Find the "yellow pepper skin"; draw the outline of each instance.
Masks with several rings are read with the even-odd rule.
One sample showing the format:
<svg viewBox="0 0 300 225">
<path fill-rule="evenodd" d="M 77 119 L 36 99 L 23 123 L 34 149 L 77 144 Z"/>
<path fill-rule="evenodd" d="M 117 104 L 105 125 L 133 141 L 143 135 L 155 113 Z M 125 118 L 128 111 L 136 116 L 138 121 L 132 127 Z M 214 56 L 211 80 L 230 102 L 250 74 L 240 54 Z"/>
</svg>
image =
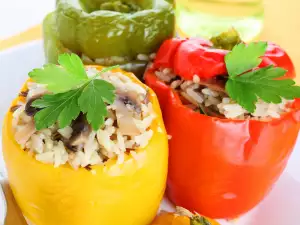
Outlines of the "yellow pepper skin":
<svg viewBox="0 0 300 225">
<path fill-rule="evenodd" d="M 154 92 L 139 81 L 134 75 L 117 69 L 134 81 L 149 90 L 149 99 L 157 116 L 151 126 L 154 133 L 147 146 L 136 151 L 138 160 L 134 159 L 131 155 L 126 155 L 124 164 L 116 165 L 116 159 L 109 159 L 105 164 L 91 167 L 96 173 L 95 175 L 83 168 L 75 170 L 68 165 L 64 165 L 56 168 L 49 164 L 44 164 L 36 160 L 20 147 L 14 139 L 12 124 L 12 113 L 8 112 L 5 119 L 3 129 L 3 152 L 8 174 L 9 181 L 15 197 L 25 217 L 34 225 L 146 225 L 151 223 L 157 212 L 164 193 L 167 174 L 168 146 L 167 136 L 163 122 L 158 101 Z M 23 99 L 19 98 L 14 101 L 13 105 Z M 102 67 L 96 67 L 99 71 Z"/>
</svg>

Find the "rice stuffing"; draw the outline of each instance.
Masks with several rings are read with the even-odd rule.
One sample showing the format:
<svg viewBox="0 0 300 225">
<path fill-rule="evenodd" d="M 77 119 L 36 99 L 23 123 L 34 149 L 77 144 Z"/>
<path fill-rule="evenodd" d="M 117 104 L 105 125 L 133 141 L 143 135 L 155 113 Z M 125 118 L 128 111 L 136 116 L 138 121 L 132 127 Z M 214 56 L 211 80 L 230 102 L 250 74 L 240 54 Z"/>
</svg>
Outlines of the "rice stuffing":
<svg viewBox="0 0 300 225">
<path fill-rule="evenodd" d="M 290 106 L 293 101 L 291 100 L 282 99 L 282 102 L 279 104 L 267 103 L 259 99 L 256 105 L 256 109 L 254 113 L 250 113 L 241 106 L 231 99 L 230 99 L 225 90 L 225 86 L 226 76 L 219 76 L 209 79 L 201 79 L 198 75 L 194 75 L 192 80 L 185 80 L 173 73 L 172 69 L 168 68 L 161 68 L 155 71 L 155 74 L 159 79 L 167 84 L 178 93 L 182 100 L 183 104 L 192 109 L 207 115 L 223 118 L 240 119 L 269 120 L 273 118 L 279 118 L 283 114 L 290 111 Z"/>
<path fill-rule="evenodd" d="M 38 161 L 59 167 L 60 165 L 69 164 L 76 169 L 82 166 L 91 171 L 90 166 L 103 164 L 109 159 L 116 158 L 118 164 L 123 164 L 126 154 L 136 156 L 136 149 L 145 147 L 153 135 L 151 125 L 156 116 L 152 108 L 152 103 L 149 102 L 147 90 L 132 81 L 131 79 L 119 72 L 108 72 L 101 74 L 98 79 L 102 79 L 107 81 L 116 87 L 116 98 L 113 104 L 107 105 L 108 115 L 103 126 L 94 132 L 86 120 L 85 115 L 81 114 L 71 125 L 61 129 L 56 124 L 49 128 L 37 131 L 34 125 L 34 117 L 35 111 L 30 105 L 33 99 L 37 99 L 47 93 L 47 86 L 34 83 L 28 83 L 28 91 L 24 102 L 20 102 L 13 108 L 13 126 L 16 141 L 21 145 L 24 150 L 35 157 Z M 91 67 L 86 73 L 90 76 L 94 76 L 98 71 Z"/>
<path fill-rule="evenodd" d="M 93 59 L 84 54 L 80 54 L 82 55 L 80 56 L 83 62 L 87 64 L 95 64 L 104 65 L 108 66 L 118 64 L 124 64 L 124 63 L 137 60 L 138 61 L 148 62 L 155 59 L 156 55 L 156 53 L 152 53 L 150 54 L 138 54 L 136 57 L 132 58 L 125 56 L 113 56 L 102 58 L 97 58 Z M 69 50 L 67 50 L 67 52 L 72 52 Z"/>
</svg>

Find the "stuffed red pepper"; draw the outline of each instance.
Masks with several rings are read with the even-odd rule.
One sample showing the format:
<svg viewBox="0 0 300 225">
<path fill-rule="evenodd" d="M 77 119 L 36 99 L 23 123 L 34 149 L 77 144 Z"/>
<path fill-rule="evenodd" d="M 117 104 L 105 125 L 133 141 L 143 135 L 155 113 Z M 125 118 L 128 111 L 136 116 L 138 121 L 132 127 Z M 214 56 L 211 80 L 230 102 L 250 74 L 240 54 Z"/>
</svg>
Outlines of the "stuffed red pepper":
<svg viewBox="0 0 300 225">
<path fill-rule="evenodd" d="M 148 69 L 145 75 L 146 82 L 158 95 L 162 109 L 167 132 L 170 136 L 169 145 L 170 150 L 167 195 L 175 204 L 213 218 L 233 218 L 248 211 L 259 203 L 270 190 L 284 169 L 296 142 L 300 126 L 300 89 L 292 79 L 295 75 L 294 66 L 285 51 L 275 44 L 264 42 L 256 42 L 246 44 L 239 40 L 228 45 L 228 40 L 221 36 L 216 39 L 209 41 L 198 38 L 188 39 L 171 39 L 164 42 L 157 54 L 155 61 Z M 222 42 L 227 42 L 226 47 Z"/>
</svg>

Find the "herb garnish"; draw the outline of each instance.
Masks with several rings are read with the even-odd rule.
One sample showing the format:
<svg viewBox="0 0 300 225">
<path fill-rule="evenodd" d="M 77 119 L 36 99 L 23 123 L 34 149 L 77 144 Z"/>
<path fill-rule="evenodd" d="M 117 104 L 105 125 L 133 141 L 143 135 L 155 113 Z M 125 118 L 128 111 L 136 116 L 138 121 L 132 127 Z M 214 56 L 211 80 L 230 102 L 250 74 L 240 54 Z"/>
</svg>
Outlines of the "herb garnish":
<svg viewBox="0 0 300 225">
<path fill-rule="evenodd" d="M 226 90 L 230 98 L 234 100 L 250 113 L 254 113 L 256 108 L 255 104 L 259 98 L 268 103 L 273 103 L 278 104 L 282 102 L 282 98 L 290 100 L 296 98 L 300 98 L 300 87 L 296 86 L 294 81 L 290 79 L 285 79 L 283 80 L 275 79 L 284 76 L 287 71 L 279 67 L 269 66 L 262 68 L 256 68 L 263 62 L 261 57 L 265 54 L 267 47 L 267 42 L 257 42 L 255 43 L 251 43 L 247 45 L 243 43 L 236 45 L 225 57 L 225 62 L 229 77 L 226 83 Z"/>
<path fill-rule="evenodd" d="M 206 218 L 202 216 L 196 215 L 197 216 L 193 216 L 190 220 L 190 225 L 211 225 L 211 224 Z"/>
<path fill-rule="evenodd" d="M 217 49 L 219 49 L 232 50 L 234 46 L 242 42 L 238 32 L 233 28 L 232 28 L 227 31 L 220 34 L 211 38 L 210 40 L 213 44 L 213 47 Z"/>
<path fill-rule="evenodd" d="M 39 130 L 50 127 L 57 122 L 60 128 L 70 125 L 72 121 L 78 117 L 81 111 L 86 114 L 87 120 L 94 130 L 98 130 L 100 126 L 104 124 L 104 119 L 108 114 L 105 103 L 112 104 L 115 98 L 115 87 L 110 83 L 104 80 L 95 79 L 100 74 L 116 68 L 117 66 L 106 68 L 102 70 L 97 74 L 89 79 L 81 59 L 76 54 L 63 54 L 59 56 L 59 66 L 52 64 L 45 65 L 43 69 L 35 69 L 28 74 L 35 82 L 47 85 L 47 89 L 54 93 L 44 95 L 41 99 L 35 100 L 31 106 L 42 109 L 34 115 L 36 129 Z"/>
</svg>

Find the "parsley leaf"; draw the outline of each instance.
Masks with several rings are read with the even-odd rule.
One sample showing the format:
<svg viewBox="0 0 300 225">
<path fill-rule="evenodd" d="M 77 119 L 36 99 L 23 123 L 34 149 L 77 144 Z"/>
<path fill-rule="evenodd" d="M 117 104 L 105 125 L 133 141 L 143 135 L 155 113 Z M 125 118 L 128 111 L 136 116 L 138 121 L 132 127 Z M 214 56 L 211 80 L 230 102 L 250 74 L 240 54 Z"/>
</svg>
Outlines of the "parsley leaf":
<svg viewBox="0 0 300 225">
<path fill-rule="evenodd" d="M 87 120 L 91 125 L 94 130 L 98 130 L 100 126 L 104 123 L 104 119 L 107 115 L 107 111 L 105 103 L 111 104 L 114 102 L 115 96 L 114 91 L 115 89 L 113 85 L 103 80 L 95 79 L 88 83 L 88 84 L 83 90 L 78 100 L 79 105 L 82 112 L 87 114 Z"/>
<path fill-rule="evenodd" d="M 259 98 L 268 103 L 273 103 L 277 104 L 281 103 L 283 98 L 291 100 L 295 98 L 300 98 L 300 87 L 296 86 L 294 81 L 290 79 L 282 80 L 277 80 L 275 79 L 283 76 L 287 71 L 281 68 L 276 68 L 272 66 L 266 67 L 249 72 L 240 76 L 230 77 L 226 84 L 226 89 L 230 97 L 243 107 L 243 108 L 252 113 L 254 112 L 256 107 L 255 104 Z"/>
<path fill-rule="evenodd" d="M 34 118 L 36 129 L 39 130 L 50 127 L 51 126 L 58 121 L 59 127 L 62 128 L 70 124 L 72 120 L 77 118 L 80 112 L 80 109 L 77 103 L 77 101 L 81 93 L 82 88 L 78 88 L 80 89 L 71 90 L 67 92 L 50 95 L 46 95 L 39 99 L 34 101 L 32 105 L 33 107 L 44 108 L 35 114 Z"/>
<path fill-rule="evenodd" d="M 225 88 L 230 97 L 250 113 L 254 113 L 256 109 L 256 102 L 261 98 L 264 102 L 278 104 L 282 102 L 282 98 L 290 100 L 296 98 L 300 98 L 300 87 L 296 86 L 294 81 L 290 79 L 277 79 L 285 75 L 287 71 L 281 68 L 271 65 L 263 68 L 255 69 L 262 61 L 261 57 L 264 55 L 267 49 L 267 42 L 257 42 L 246 45 L 243 43 L 236 45 L 225 57 L 225 61 L 229 76 Z"/>
<path fill-rule="evenodd" d="M 58 61 L 61 66 L 67 71 L 75 77 L 79 79 L 86 80 L 88 79 L 87 73 L 81 60 L 76 54 L 63 54 L 59 56 Z"/>
<path fill-rule="evenodd" d="M 48 90 L 54 93 L 58 93 L 67 91 L 82 84 L 88 80 L 88 77 L 84 69 L 83 64 L 81 60 L 77 55 L 73 54 L 61 54 L 58 60 L 61 66 L 58 66 L 53 64 L 49 64 L 45 65 L 43 69 L 34 69 L 29 73 L 29 77 L 34 81 L 38 83 L 47 85 Z"/>
<path fill-rule="evenodd" d="M 267 42 L 254 42 L 247 45 L 243 43 L 241 43 L 233 47 L 232 51 L 228 53 L 225 57 L 225 61 L 227 70 L 230 77 L 235 77 L 256 67 L 262 62 L 261 58 L 265 53 L 268 45 Z"/>
<path fill-rule="evenodd" d="M 95 131 L 104 123 L 104 119 L 108 113 L 105 103 L 112 104 L 115 98 L 115 87 L 107 81 L 96 79 L 100 74 L 115 68 L 119 66 L 111 66 L 113 67 L 104 68 L 92 78 L 84 80 L 81 86 L 69 87 L 69 90 L 61 93 L 46 94 L 40 99 L 35 100 L 32 104 L 33 107 L 41 109 L 34 117 L 36 129 L 39 130 L 50 127 L 57 122 L 60 128 L 63 128 L 71 124 L 71 122 L 79 116 L 80 112 L 86 113 L 88 122 Z M 63 63 L 67 62 L 66 66 L 70 73 L 76 73 L 77 70 L 81 70 L 81 62 L 67 57 L 67 60 L 71 60 L 73 64 L 71 65 L 69 61 L 65 61 L 65 55 L 63 58 L 59 57 L 64 61 Z M 79 74 L 75 75 L 82 78 L 82 71 L 80 76 Z M 58 66 L 52 65 L 58 68 Z"/>
</svg>

